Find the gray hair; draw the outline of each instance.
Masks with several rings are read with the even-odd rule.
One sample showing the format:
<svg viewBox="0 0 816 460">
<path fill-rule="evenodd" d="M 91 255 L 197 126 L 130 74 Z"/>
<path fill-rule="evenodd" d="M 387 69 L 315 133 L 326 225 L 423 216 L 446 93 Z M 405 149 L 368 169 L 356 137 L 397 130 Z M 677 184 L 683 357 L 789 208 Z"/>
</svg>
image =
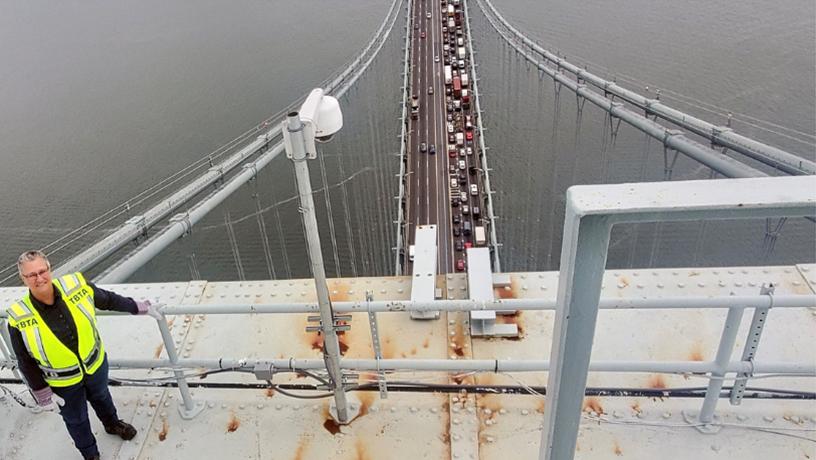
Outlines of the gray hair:
<svg viewBox="0 0 816 460">
<path fill-rule="evenodd" d="M 51 264 L 47 257 L 42 251 L 38 250 L 30 250 L 23 253 L 18 257 L 17 262 L 18 274 L 22 275 L 22 263 L 33 261 L 39 258 L 43 259 L 47 265 L 50 270 Z"/>
</svg>

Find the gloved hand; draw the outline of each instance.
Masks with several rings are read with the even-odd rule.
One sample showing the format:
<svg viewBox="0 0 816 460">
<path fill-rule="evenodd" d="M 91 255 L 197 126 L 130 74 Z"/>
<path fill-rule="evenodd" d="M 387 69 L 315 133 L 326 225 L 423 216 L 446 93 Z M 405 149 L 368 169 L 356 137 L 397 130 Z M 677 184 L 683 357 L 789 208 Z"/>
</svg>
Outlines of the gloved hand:
<svg viewBox="0 0 816 460">
<path fill-rule="evenodd" d="M 138 310 L 137 314 L 141 315 L 146 314 L 152 317 L 161 320 L 162 316 L 158 309 L 164 305 L 162 304 L 152 304 L 148 299 L 143 301 L 138 301 L 136 302 Z"/>
<path fill-rule="evenodd" d="M 52 389 L 48 386 L 39 390 L 30 390 L 35 399 L 40 409 L 44 411 L 56 411 L 60 407 L 65 405 L 64 399 L 53 393 Z"/>
<path fill-rule="evenodd" d="M 141 301 L 136 301 L 137 311 L 137 315 L 143 315 L 148 313 L 149 309 L 152 304 L 149 300 L 143 300 Z"/>
</svg>

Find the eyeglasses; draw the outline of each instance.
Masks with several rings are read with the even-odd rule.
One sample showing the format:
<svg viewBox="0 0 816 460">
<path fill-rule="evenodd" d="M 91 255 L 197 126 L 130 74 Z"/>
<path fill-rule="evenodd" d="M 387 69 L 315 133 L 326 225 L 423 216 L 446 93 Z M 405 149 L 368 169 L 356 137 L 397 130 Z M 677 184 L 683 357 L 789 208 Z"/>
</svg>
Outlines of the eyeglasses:
<svg viewBox="0 0 816 460">
<path fill-rule="evenodd" d="M 22 276 L 27 279 L 32 281 L 37 279 L 39 277 L 47 277 L 44 275 L 47 275 L 50 271 L 51 270 L 47 268 L 36 272 L 34 272 L 27 274 L 23 274 Z"/>
</svg>

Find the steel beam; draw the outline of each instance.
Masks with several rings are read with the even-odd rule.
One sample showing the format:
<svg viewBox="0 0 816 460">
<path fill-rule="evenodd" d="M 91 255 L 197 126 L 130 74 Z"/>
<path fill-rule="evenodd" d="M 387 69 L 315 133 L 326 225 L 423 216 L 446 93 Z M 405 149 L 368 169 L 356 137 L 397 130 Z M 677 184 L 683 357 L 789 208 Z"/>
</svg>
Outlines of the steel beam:
<svg viewBox="0 0 816 460">
<path fill-rule="evenodd" d="M 613 225 L 623 223 L 811 216 L 816 210 L 816 176 L 797 176 L 793 177 L 576 186 L 567 189 L 565 219 L 556 314 L 550 363 L 547 404 L 545 410 L 540 456 L 542 460 L 573 458 L 577 437 L 593 339 L 610 232 Z"/>
</svg>

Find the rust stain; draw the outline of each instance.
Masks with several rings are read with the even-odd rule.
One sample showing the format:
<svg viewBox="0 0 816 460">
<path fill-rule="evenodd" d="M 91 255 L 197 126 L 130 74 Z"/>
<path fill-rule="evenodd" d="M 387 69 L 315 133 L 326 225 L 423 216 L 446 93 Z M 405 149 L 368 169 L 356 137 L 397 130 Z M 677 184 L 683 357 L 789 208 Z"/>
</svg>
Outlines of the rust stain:
<svg viewBox="0 0 816 460">
<path fill-rule="evenodd" d="M 323 426 L 327 431 L 333 435 L 335 435 L 341 431 L 340 429 L 340 425 L 337 423 L 330 417 L 324 421 Z"/>
<path fill-rule="evenodd" d="M 176 318 L 175 316 L 173 317 L 167 321 L 168 328 L 172 328 Z"/>
<path fill-rule="evenodd" d="M 301 438 L 298 444 L 293 460 L 303 460 L 306 451 L 308 446 L 308 442 L 306 438 Z"/>
<path fill-rule="evenodd" d="M 479 417 L 483 419 L 487 419 L 491 418 L 503 408 L 501 396 L 492 394 L 478 394 L 475 396 L 476 400 L 476 404 L 478 411 Z M 478 384 L 487 386 L 497 384 L 496 380 L 493 375 L 489 374 L 479 376 L 478 380 Z M 484 413 L 484 409 L 489 409 L 491 412 L 490 416 Z"/>
<path fill-rule="evenodd" d="M 275 392 L 274 388 L 268 388 L 265 390 L 265 394 L 267 398 L 271 398 L 275 396 L 276 392 Z"/>
<path fill-rule="evenodd" d="M 502 287 L 494 288 L 494 297 L 501 299 L 513 299 L 518 297 L 518 286 L 515 278 L 511 276 L 511 282 L 510 286 L 506 286 Z"/>
<path fill-rule="evenodd" d="M 443 404 L 441 413 L 443 418 L 443 432 L 441 436 L 442 441 L 446 451 L 442 458 L 448 459 L 452 458 L 451 453 L 451 435 L 450 431 L 451 427 L 450 408 L 450 399 L 445 397 Z"/>
<path fill-rule="evenodd" d="M 153 354 L 154 359 L 158 359 L 160 356 L 164 348 L 164 347 L 163 343 L 159 343 L 154 352 L 154 356 Z"/>
<path fill-rule="evenodd" d="M 349 294 L 348 296 L 349 287 L 347 284 L 339 281 L 335 281 L 330 284 L 329 288 L 330 294 L 330 299 L 333 301 L 345 301 L 349 300 Z"/>
<path fill-rule="evenodd" d="M 642 410 L 638 401 L 634 401 L 630 406 L 630 407 L 634 413 L 638 414 L 642 413 Z"/>
<path fill-rule="evenodd" d="M 378 377 L 376 373 L 370 372 L 360 372 L 358 381 L 363 382 L 370 382 L 377 381 Z"/>
<path fill-rule="evenodd" d="M 663 375 L 659 374 L 651 375 L 647 384 L 649 388 L 658 389 L 663 389 L 668 387 L 666 383 Z"/>
<path fill-rule="evenodd" d="M 594 412 L 599 415 L 603 415 L 605 413 L 603 407 L 599 398 L 594 396 L 592 397 L 588 397 L 584 399 L 582 411 L 586 412 Z"/>
<path fill-rule="evenodd" d="M 429 346 L 429 337 L 426 337 L 423 342 L 422 345 L 423 348 L 427 349 Z"/>
<path fill-rule="evenodd" d="M 504 287 L 494 288 L 494 294 L 496 298 L 503 299 L 511 299 L 515 298 L 515 294 L 511 287 L 506 286 Z"/>
<path fill-rule="evenodd" d="M 544 399 L 540 399 L 537 404 L 535 410 L 539 413 L 544 413 L 545 409 L 545 404 L 546 404 Z"/>
<path fill-rule="evenodd" d="M 523 311 L 517 311 L 512 315 L 496 315 L 496 324 L 515 324 L 518 329 L 518 337 L 502 337 L 502 339 L 507 340 L 511 340 L 516 341 L 521 340 L 525 330 L 525 323 L 523 315 Z"/>
<path fill-rule="evenodd" d="M 629 280 L 624 276 L 620 276 L 618 280 L 620 285 L 624 287 L 624 288 L 629 286 Z"/>
<path fill-rule="evenodd" d="M 324 420 L 323 427 L 333 436 L 341 432 L 341 425 L 338 424 L 331 415 L 329 409 L 329 403 L 325 402 L 322 409 L 322 413 Z"/>
<path fill-rule="evenodd" d="M 157 407 L 157 403 L 156 401 L 151 399 L 149 403 L 149 407 L 152 408 L 153 408 Z"/>
<path fill-rule="evenodd" d="M 372 458 L 368 452 L 367 453 L 367 448 L 365 444 L 362 439 L 358 438 L 355 443 L 355 453 L 356 455 L 355 460 L 372 460 Z"/>
<path fill-rule="evenodd" d="M 359 415 L 353 420 L 355 420 L 368 414 L 369 413 L 369 409 L 374 402 L 376 396 L 374 392 L 358 392 L 357 395 L 361 405 Z"/>
<path fill-rule="evenodd" d="M 622 456 L 623 452 L 617 440 L 616 439 L 613 443 L 613 451 L 616 456 Z"/>
<path fill-rule="evenodd" d="M 158 437 L 159 441 L 164 441 L 166 440 L 169 429 L 169 427 L 166 419 L 162 419 L 162 430 L 158 433 Z"/>
<path fill-rule="evenodd" d="M 452 350 L 457 356 L 461 357 L 465 355 L 464 346 L 466 338 L 464 334 L 462 322 L 458 320 L 455 325 L 454 335 L 452 339 Z"/>
<path fill-rule="evenodd" d="M 312 349 L 322 351 L 324 344 L 324 338 L 322 334 L 317 332 L 307 334 L 307 337 L 309 337 L 310 341 L 309 343 Z M 339 345 L 341 355 L 344 355 L 349 350 L 348 339 L 342 330 L 341 332 L 337 332 Z"/>
<path fill-rule="evenodd" d="M 691 271 L 688 276 L 688 277 L 692 277 L 699 276 L 701 272 Z"/>
<path fill-rule="evenodd" d="M 391 339 L 389 336 L 386 336 L 383 341 L 381 348 L 382 353 L 383 357 L 387 359 L 395 357 L 395 349 Z"/>
<path fill-rule="evenodd" d="M 239 428 L 240 424 L 240 420 L 236 417 L 234 412 L 230 413 L 230 418 L 227 425 L 227 432 L 234 432 Z"/>
<path fill-rule="evenodd" d="M 689 360 L 694 361 L 703 361 L 704 359 L 703 351 L 701 342 L 698 341 L 693 344 L 689 354 Z"/>
<path fill-rule="evenodd" d="M 415 347 L 413 347 L 410 352 L 411 355 L 413 356 L 417 354 L 417 348 Z"/>
</svg>

